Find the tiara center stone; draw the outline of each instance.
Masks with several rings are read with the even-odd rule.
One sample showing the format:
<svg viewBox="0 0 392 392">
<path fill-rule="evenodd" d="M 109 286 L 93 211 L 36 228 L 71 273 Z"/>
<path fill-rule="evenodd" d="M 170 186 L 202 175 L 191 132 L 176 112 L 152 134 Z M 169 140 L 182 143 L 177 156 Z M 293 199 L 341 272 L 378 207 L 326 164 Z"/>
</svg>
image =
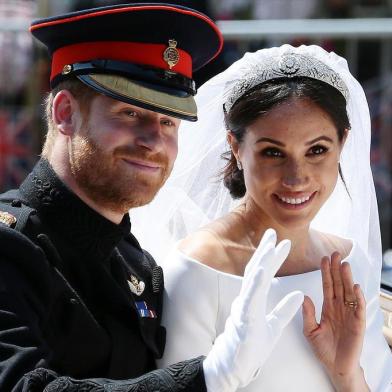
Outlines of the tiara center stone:
<svg viewBox="0 0 392 392">
<path fill-rule="evenodd" d="M 298 72 L 298 71 L 300 67 L 300 63 L 298 59 L 294 56 L 293 55 L 289 55 L 281 58 L 279 62 L 279 67 L 282 72 L 283 73 L 287 75 L 292 75 Z"/>
</svg>

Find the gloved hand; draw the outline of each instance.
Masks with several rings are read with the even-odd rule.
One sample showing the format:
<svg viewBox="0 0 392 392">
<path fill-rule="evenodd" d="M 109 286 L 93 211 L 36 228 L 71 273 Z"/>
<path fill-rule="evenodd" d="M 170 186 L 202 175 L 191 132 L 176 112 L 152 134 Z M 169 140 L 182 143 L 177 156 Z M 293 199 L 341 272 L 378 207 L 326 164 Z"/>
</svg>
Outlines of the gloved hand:
<svg viewBox="0 0 392 392">
<path fill-rule="evenodd" d="M 266 314 L 267 299 L 272 279 L 288 255 L 292 244 L 289 240 L 285 240 L 276 245 L 277 237 L 274 230 L 268 229 L 265 233 L 258 247 L 246 267 L 240 292 L 232 304 L 230 315 L 227 319 L 223 333 L 217 337 L 213 346 L 203 363 L 205 378 L 208 392 L 230 392 L 247 385 L 254 379 L 274 348 L 284 329 L 294 316 L 303 302 L 304 297 L 302 292 L 296 291 L 286 295 L 270 313 Z"/>
</svg>

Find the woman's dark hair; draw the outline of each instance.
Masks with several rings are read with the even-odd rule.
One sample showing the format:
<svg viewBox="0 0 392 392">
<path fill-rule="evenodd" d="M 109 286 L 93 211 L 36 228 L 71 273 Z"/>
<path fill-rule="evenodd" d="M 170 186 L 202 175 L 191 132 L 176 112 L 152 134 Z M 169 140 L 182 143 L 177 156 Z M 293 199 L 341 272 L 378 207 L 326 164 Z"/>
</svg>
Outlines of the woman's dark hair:
<svg viewBox="0 0 392 392">
<path fill-rule="evenodd" d="M 338 90 L 326 83 L 318 80 L 306 77 L 277 79 L 266 82 L 256 86 L 243 95 L 233 106 L 229 112 L 225 114 L 226 127 L 233 135 L 238 142 L 241 143 L 248 127 L 261 116 L 264 115 L 277 105 L 294 98 L 308 99 L 315 103 L 329 115 L 334 124 L 337 129 L 339 141 L 343 141 L 345 130 L 350 129 L 350 124 L 346 108 L 346 102 L 344 97 Z M 244 196 L 246 192 L 243 171 L 238 168 L 236 159 L 231 150 L 222 154 L 222 158 L 228 161 L 222 173 L 225 186 L 229 189 L 230 193 L 233 198 L 240 198 Z M 339 175 L 343 178 L 340 166 L 339 164 Z"/>
</svg>

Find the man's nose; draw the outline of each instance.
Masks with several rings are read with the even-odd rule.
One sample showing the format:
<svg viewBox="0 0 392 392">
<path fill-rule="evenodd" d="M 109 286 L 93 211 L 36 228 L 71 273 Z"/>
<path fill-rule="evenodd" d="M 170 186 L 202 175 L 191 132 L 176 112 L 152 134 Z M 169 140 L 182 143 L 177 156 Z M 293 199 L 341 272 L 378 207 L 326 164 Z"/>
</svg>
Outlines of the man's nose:
<svg viewBox="0 0 392 392">
<path fill-rule="evenodd" d="M 295 160 L 288 160 L 284 167 L 283 180 L 283 185 L 287 187 L 292 188 L 305 185 L 309 181 L 309 177 L 306 168 L 306 164 Z"/>
<path fill-rule="evenodd" d="M 163 146 L 161 128 L 161 124 L 159 119 L 150 119 L 144 122 L 138 131 L 137 136 L 135 142 L 138 146 L 149 150 L 153 152 L 158 152 L 162 150 Z"/>
</svg>

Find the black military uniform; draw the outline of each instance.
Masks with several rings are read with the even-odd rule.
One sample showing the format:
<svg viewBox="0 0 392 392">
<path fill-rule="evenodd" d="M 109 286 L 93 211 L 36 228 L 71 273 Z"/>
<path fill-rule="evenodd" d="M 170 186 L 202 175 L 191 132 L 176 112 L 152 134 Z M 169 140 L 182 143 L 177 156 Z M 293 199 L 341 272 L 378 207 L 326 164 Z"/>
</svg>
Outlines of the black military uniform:
<svg viewBox="0 0 392 392">
<path fill-rule="evenodd" d="M 41 159 L 19 189 L 0 195 L 0 391 L 206 391 L 201 357 L 155 371 L 155 358 L 160 358 L 164 350 L 165 330 L 160 326 L 163 285 L 162 271 L 147 252 L 143 251 L 132 233 L 128 213 L 119 225 L 114 224 L 86 205 L 60 180 L 47 160 Z M 187 9 L 165 5 L 139 5 L 101 8 L 34 22 L 32 32 L 48 45 L 53 57 L 51 86 L 69 77 L 74 77 L 103 94 L 153 110 L 191 120 L 197 119 L 192 98 L 194 88 L 185 63 L 176 73 L 176 65 L 189 56 L 194 67 L 193 55 L 197 54 L 196 65 L 201 66 L 220 50 L 221 39 L 212 23 L 203 15 Z M 178 40 L 164 46 L 156 42 L 160 36 L 155 30 L 152 37 L 137 31 L 137 42 L 128 42 L 146 19 L 153 21 L 155 27 L 170 21 L 173 25 L 164 27 L 163 42 L 169 37 Z M 194 41 L 182 50 L 180 43 L 191 24 L 196 22 L 202 41 L 207 40 L 205 55 L 202 43 Z M 130 52 L 120 50 L 126 40 L 129 48 L 140 49 L 145 43 L 147 58 L 145 64 L 140 64 L 140 53 L 136 53 L 135 63 Z M 114 54 L 112 58 L 102 37 L 116 43 L 112 45 Z M 85 46 L 91 34 L 95 34 L 91 48 Z M 113 30 L 113 36 L 107 36 Z"/>
<path fill-rule="evenodd" d="M 107 220 L 86 205 L 59 180 L 47 161 L 42 159 L 23 183 L 18 191 L 11 191 L 1 196 L 0 233 L 1 258 L 0 267 L 0 352 L 1 356 L 0 391 L 41 391 L 48 383 L 50 391 L 104 390 L 105 381 L 84 379 L 104 378 L 113 379 L 128 379 L 137 377 L 154 368 L 154 359 L 162 356 L 166 334 L 160 322 L 163 283 L 161 271 L 150 256 L 144 252 L 130 232 L 130 222 L 127 214 L 119 226 Z M 205 390 L 200 359 L 195 359 L 145 376 L 135 381 L 126 382 L 119 391 L 132 391 L 143 386 L 147 391 Z M 11 215 L 17 219 L 13 224 Z M 144 309 L 138 305 L 143 302 Z"/>
</svg>

